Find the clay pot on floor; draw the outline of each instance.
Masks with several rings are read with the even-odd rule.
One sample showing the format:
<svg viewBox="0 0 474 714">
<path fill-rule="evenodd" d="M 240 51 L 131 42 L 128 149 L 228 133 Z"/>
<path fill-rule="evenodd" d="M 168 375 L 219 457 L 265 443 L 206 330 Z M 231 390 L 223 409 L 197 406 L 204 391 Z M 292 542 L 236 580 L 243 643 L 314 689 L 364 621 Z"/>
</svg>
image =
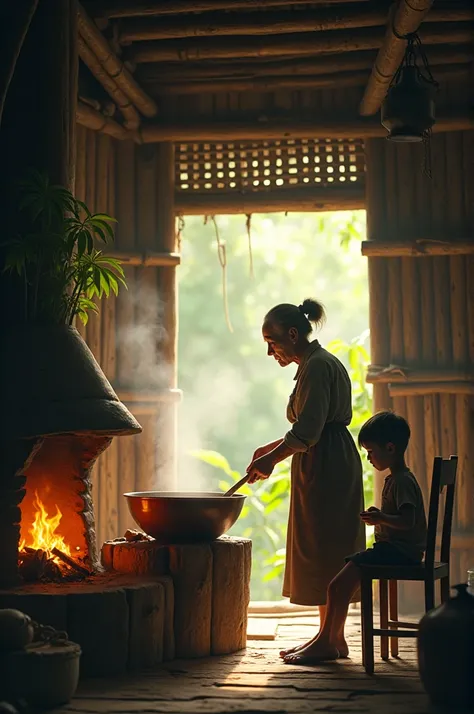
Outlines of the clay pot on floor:
<svg viewBox="0 0 474 714">
<path fill-rule="evenodd" d="M 469 594 L 466 584 L 456 585 L 457 595 L 441 606 L 427 613 L 421 620 L 418 635 L 418 657 L 421 680 L 433 704 L 450 712 L 461 711 L 470 711 L 474 709 L 474 597 Z"/>
<path fill-rule="evenodd" d="M 78 684 L 81 649 L 77 644 L 70 642 L 60 645 L 45 643 L 31 644 L 21 650 L 11 652 L 0 657 L 0 667 L 5 684 L 2 688 L 2 695 L 12 701 L 19 699 L 24 700 L 30 706 L 41 710 L 48 709 L 53 709 L 69 702 L 74 695 Z"/>
</svg>

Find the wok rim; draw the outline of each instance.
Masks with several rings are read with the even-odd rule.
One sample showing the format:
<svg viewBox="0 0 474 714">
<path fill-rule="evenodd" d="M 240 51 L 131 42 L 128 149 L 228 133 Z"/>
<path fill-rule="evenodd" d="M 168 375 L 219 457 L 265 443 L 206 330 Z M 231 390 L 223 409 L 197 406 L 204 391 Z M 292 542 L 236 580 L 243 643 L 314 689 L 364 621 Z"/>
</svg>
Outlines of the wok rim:
<svg viewBox="0 0 474 714">
<path fill-rule="evenodd" d="M 203 492 L 185 491 L 181 492 L 169 491 L 142 491 L 138 492 L 129 492 L 123 493 L 123 497 L 130 499 L 142 499 L 146 498 L 150 500 L 165 500 L 181 502 L 186 501 L 190 501 L 194 502 L 198 501 L 227 501 L 232 499 L 237 500 L 244 500 L 248 497 L 243 494 L 239 494 L 235 493 L 230 496 L 225 496 L 225 494 L 220 492 Z"/>
</svg>

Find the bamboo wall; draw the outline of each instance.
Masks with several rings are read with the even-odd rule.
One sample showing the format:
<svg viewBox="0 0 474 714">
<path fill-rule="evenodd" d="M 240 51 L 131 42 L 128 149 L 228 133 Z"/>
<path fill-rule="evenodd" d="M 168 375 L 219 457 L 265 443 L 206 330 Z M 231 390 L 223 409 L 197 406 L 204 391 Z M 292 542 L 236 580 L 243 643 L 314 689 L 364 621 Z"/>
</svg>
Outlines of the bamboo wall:
<svg viewBox="0 0 474 714">
<path fill-rule="evenodd" d="M 78 321 L 77 327 L 87 342 L 118 395 L 143 426 L 143 433 L 138 436 L 116 438 L 97 462 L 93 479 L 97 533 L 99 542 L 122 535 L 125 528 L 134 526 L 122 494 L 127 491 L 150 489 L 165 485 L 161 479 L 166 475 L 168 488 L 173 475 L 173 460 L 176 424 L 176 399 L 180 396 L 176 389 L 175 352 L 176 323 L 175 268 L 143 264 L 146 251 L 174 252 L 174 222 L 173 191 L 174 161 L 172 147 L 136 147 L 132 144 L 120 142 L 78 126 L 77 131 L 76 176 L 75 190 L 78 198 L 84 200 L 92 211 L 108 213 L 118 219 L 114 252 L 133 258 L 125 268 L 128 290 L 122 289 L 117 298 L 112 296 L 102 302 L 99 315 L 91 315 L 86 328 Z"/>
<path fill-rule="evenodd" d="M 387 257 L 369 257 L 369 283 L 371 306 L 371 359 L 374 366 L 402 365 L 416 370 L 419 376 L 404 383 L 389 383 L 380 376 L 374 387 L 375 409 L 392 408 L 407 418 L 413 431 L 407 459 L 422 487 L 426 500 L 429 490 L 433 456 L 459 454 L 456 506 L 453 528 L 452 582 L 465 582 L 467 569 L 474 566 L 474 440 L 471 435 L 474 422 L 474 390 L 472 366 L 474 358 L 474 257 L 468 254 L 452 255 L 448 244 L 443 256 L 397 257 L 390 244 L 417 240 L 474 242 L 474 131 L 436 135 L 432 141 L 432 180 L 422 174 L 422 146 L 395 145 L 383 140 L 369 140 L 366 145 L 366 197 L 369 240 L 384 244 Z M 406 607 L 420 603 L 419 592 L 407 585 L 404 590 Z M 376 488 L 379 496 L 383 479 L 379 477 Z"/>
</svg>

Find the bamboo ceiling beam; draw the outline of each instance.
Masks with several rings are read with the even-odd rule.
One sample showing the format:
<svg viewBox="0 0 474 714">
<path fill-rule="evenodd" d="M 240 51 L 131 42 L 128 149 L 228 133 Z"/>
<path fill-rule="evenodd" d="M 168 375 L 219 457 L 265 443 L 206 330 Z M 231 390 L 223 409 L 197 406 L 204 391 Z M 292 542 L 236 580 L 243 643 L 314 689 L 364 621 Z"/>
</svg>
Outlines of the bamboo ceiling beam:
<svg viewBox="0 0 474 714">
<path fill-rule="evenodd" d="M 118 29 L 118 41 L 124 45 L 139 41 L 164 40 L 199 37 L 267 35 L 313 32 L 380 26 L 385 26 L 389 5 L 385 2 L 380 2 L 375 6 L 369 4 L 368 9 L 340 6 L 325 7 L 320 10 L 301 11 L 236 13 L 213 13 L 209 15 L 189 15 L 184 22 L 181 17 L 166 19 L 130 19 L 122 22 Z M 430 14 L 430 22 L 468 22 L 474 20 L 474 7 L 463 6 L 454 8 L 434 8 Z"/>
<path fill-rule="evenodd" d="M 408 43 L 403 37 L 418 30 L 422 22 L 430 10 L 434 0 L 400 0 L 389 21 L 384 40 L 378 54 L 372 70 L 371 76 L 360 104 L 360 115 L 367 116 L 375 114 L 380 107 L 385 97 L 391 81 L 402 61 Z"/>
<path fill-rule="evenodd" d="M 138 64 L 142 63 L 213 60 L 217 59 L 222 60 L 234 58 L 266 58 L 287 56 L 312 56 L 322 53 L 338 53 L 378 49 L 383 39 L 383 30 L 379 28 L 365 28 L 361 30 L 338 30 L 298 35 L 282 35 L 263 37 L 196 38 L 194 39 L 144 42 L 133 45 L 128 49 L 126 55 L 128 60 Z M 473 27 L 468 23 L 430 24 L 423 29 L 422 38 L 424 44 L 470 44 L 473 38 Z"/>
<path fill-rule="evenodd" d="M 38 0 L 27 0 L 23 2 L 11 3 L 6 2 L 2 4 L 0 11 L 0 25 L 1 29 L 0 42 L 0 124 L 8 91 L 22 46 L 38 4 Z"/>
<path fill-rule="evenodd" d="M 421 240 L 410 242 L 381 242 L 374 240 L 362 242 L 362 255 L 370 257 L 415 257 L 438 256 L 474 255 L 474 241 L 449 241 Z"/>
<path fill-rule="evenodd" d="M 85 43 L 97 58 L 103 69 L 128 98 L 143 115 L 150 118 L 156 116 L 158 111 L 157 106 L 153 99 L 149 97 L 137 83 L 125 66 L 117 57 L 106 40 L 80 5 L 78 5 L 78 30 Z"/>
<path fill-rule="evenodd" d="M 320 187 L 316 186 L 243 193 L 238 192 L 217 194 L 212 192 L 199 194 L 191 192 L 177 191 L 175 195 L 175 211 L 177 215 L 225 215 L 246 214 L 270 212 L 302 212 L 352 210 L 364 209 L 365 205 L 365 194 L 363 182 L 357 182 L 352 185 L 329 187 Z"/>
<path fill-rule="evenodd" d="M 122 22 L 119 27 L 119 42 L 124 45 L 139 41 L 164 40 L 199 37 L 267 35 L 325 31 L 330 30 L 380 26 L 385 24 L 387 15 L 387 4 L 383 2 L 377 7 L 370 6 L 366 11 L 351 6 L 342 12 L 336 7 L 300 12 L 254 12 L 246 14 L 234 13 L 214 13 L 210 16 L 204 15 L 189 15 L 184 22 L 181 17 L 169 19 L 132 19 Z"/>
<path fill-rule="evenodd" d="M 200 81 L 176 81 L 168 83 L 157 83 L 147 86 L 153 95 L 163 96 L 178 95 L 193 95 L 205 93 L 242 92 L 270 92 L 284 89 L 299 90 L 365 86 L 370 75 L 369 68 L 364 71 L 324 74 L 313 76 L 286 76 L 262 77 L 250 79 L 212 79 Z M 444 66 L 431 66 L 437 81 L 456 80 L 470 74 L 470 64 Z"/>
<path fill-rule="evenodd" d="M 91 130 L 106 134 L 116 139 L 121 140 L 134 139 L 134 135 L 111 118 L 105 116 L 90 106 L 78 100 L 76 110 L 76 119 L 77 123 Z"/>
<path fill-rule="evenodd" d="M 289 59 L 282 61 L 263 60 L 247 62 L 213 62 L 194 64 L 173 63 L 156 65 L 150 64 L 141 65 L 137 71 L 137 79 L 144 84 L 174 81 L 188 81 L 204 79 L 252 79 L 260 77 L 281 76 L 295 76 L 316 75 L 359 70 L 371 68 L 376 57 L 376 51 L 362 51 L 349 53 L 298 59 Z M 431 66 L 438 65 L 470 63 L 474 60 L 474 49 L 471 45 L 459 46 L 431 46 L 426 48 L 427 57 Z"/>
<path fill-rule="evenodd" d="M 126 128 L 132 130 L 137 129 L 140 123 L 140 118 L 135 107 L 109 74 L 104 69 L 94 53 L 85 42 L 80 35 L 78 38 L 78 48 L 80 57 L 90 70 L 95 77 L 104 88 L 122 114 L 124 118 Z"/>
<path fill-rule="evenodd" d="M 146 17 L 225 10 L 262 10 L 273 7 L 307 5 L 307 0 L 177 0 L 151 0 L 144 2 L 129 0 L 93 0 L 86 4 L 91 16 L 99 20 L 103 20 L 111 18 L 136 17 Z M 359 0 L 331 0 L 335 3 L 361 2 Z M 326 4 L 328 0 L 312 0 L 320 4 Z"/>
<path fill-rule="evenodd" d="M 271 140 L 309 138 L 338 138 L 343 139 L 384 137 L 388 134 L 378 121 L 356 118 L 343 121 L 339 119 L 311 120 L 280 119 L 271 121 L 259 121 L 255 119 L 235 121 L 182 122 L 176 120 L 145 125 L 140 130 L 142 143 L 171 142 L 207 142 L 241 140 Z M 471 112 L 467 110 L 462 114 L 438 118 L 433 128 L 434 132 L 474 130 L 474 118 Z"/>
<path fill-rule="evenodd" d="M 156 252 L 150 251 L 141 252 L 131 251 L 123 251 L 119 249 L 108 254 L 120 260 L 124 265 L 146 267 L 175 267 L 180 264 L 181 258 L 179 253 Z"/>
</svg>

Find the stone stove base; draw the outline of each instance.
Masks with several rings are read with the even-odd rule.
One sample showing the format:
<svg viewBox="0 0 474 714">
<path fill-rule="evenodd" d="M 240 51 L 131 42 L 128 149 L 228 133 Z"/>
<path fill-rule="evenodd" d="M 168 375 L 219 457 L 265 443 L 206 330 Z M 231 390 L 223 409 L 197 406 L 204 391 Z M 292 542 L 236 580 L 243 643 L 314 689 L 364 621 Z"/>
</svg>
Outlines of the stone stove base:
<svg viewBox="0 0 474 714">
<path fill-rule="evenodd" d="M 251 540 L 223 537 L 209 544 L 171 546 L 161 550 L 160 557 L 147 560 L 153 564 L 154 574 L 142 574 L 109 572 L 93 576 L 80 583 L 43 584 L 37 583 L 9 590 L 0 590 L 0 608 L 14 608 L 24 612 L 41 624 L 67 631 L 70 639 L 82 646 L 81 677 L 120 676 L 126 672 L 149 669 L 176 658 L 195 658 L 234 652 L 245 648 L 251 560 Z M 156 550 L 156 545 L 152 542 L 149 547 Z M 134 563 L 132 558 L 121 562 Z"/>
</svg>

